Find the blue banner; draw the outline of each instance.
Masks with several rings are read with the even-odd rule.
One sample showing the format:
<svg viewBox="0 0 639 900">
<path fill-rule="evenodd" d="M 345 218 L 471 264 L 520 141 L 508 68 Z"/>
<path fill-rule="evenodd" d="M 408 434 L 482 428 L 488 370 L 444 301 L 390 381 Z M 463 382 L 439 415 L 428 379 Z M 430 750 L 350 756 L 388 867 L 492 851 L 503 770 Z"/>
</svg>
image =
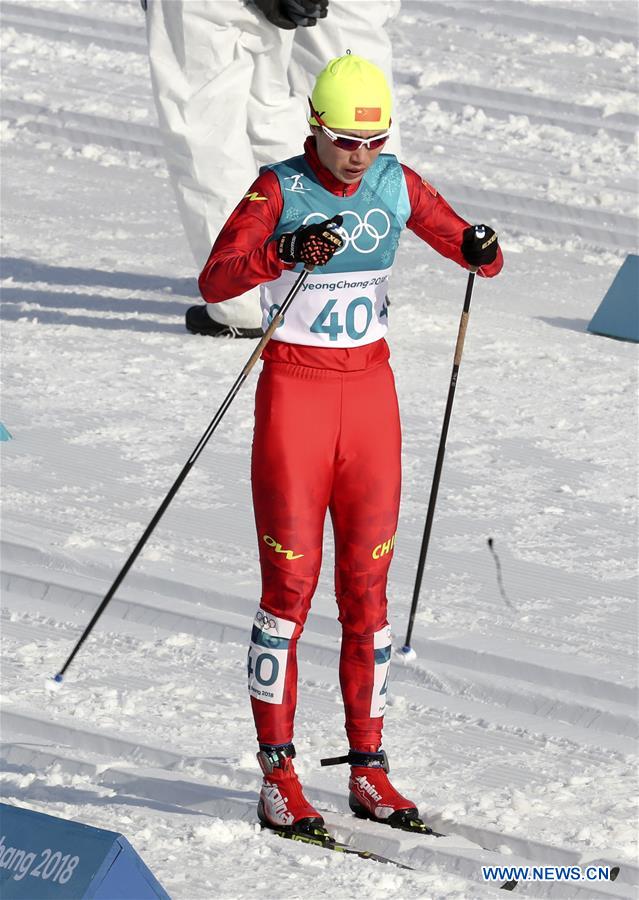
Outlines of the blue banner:
<svg viewBox="0 0 639 900">
<path fill-rule="evenodd" d="M 168 895 L 124 837 L 117 833 L 62 819 L 7 804 L 0 804 L 0 894 L 4 900 L 48 900 L 53 897 L 59 900 L 150 900 L 171 900 Z"/>
</svg>

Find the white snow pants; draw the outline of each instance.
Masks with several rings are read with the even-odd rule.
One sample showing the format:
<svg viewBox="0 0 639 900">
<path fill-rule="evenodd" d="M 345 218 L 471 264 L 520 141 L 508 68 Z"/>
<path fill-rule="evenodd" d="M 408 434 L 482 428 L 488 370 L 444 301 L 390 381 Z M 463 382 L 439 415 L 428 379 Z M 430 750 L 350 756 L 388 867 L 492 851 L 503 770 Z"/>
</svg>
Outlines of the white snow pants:
<svg viewBox="0 0 639 900">
<path fill-rule="evenodd" d="M 147 27 L 152 84 L 169 171 L 186 235 L 199 271 L 204 266 L 219 230 L 255 178 L 260 166 L 299 154 L 307 132 L 308 98 L 317 75 L 330 59 L 343 55 L 347 49 L 380 65 L 392 84 L 391 45 L 383 26 L 399 11 L 400 0 L 330 0 L 327 17 L 313 26 L 284 31 L 271 24 L 251 3 L 240 0 L 148 0 Z M 216 321 L 240 327 L 261 327 L 261 313 L 257 289 L 222 303 L 208 305 L 209 313 Z M 399 153 L 399 130 L 395 117 L 388 152 Z"/>
</svg>

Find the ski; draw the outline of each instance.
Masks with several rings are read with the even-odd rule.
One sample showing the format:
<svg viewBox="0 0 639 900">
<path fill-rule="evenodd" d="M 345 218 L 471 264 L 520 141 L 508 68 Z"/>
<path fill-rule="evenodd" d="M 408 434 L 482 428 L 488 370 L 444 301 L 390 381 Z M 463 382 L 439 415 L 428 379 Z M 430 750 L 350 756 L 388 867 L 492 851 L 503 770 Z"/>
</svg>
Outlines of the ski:
<svg viewBox="0 0 639 900">
<path fill-rule="evenodd" d="M 414 834 L 420 834 L 427 837 L 438 838 L 448 837 L 449 835 L 435 831 L 431 828 L 419 818 L 407 819 L 395 823 L 390 823 L 390 827 L 399 830 L 408 832 Z M 502 890 L 513 891 L 518 885 L 518 880 L 511 880 L 503 883 L 499 886 Z"/>
<path fill-rule="evenodd" d="M 420 834 L 426 837 L 437 838 L 442 838 L 450 836 L 434 830 L 419 818 L 414 818 L 405 818 L 388 824 L 391 828 L 415 834 Z M 502 890 L 513 891 L 518 885 L 518 880 L 511 880 L 503 883 L 499 886 Z M 375 820 L 366 819 L 370 822 Z M 384 824 L 379 821 L 378 824 Z"/>
<path fill-rule="evenodd" d="M 441 831 L 436 831 L 424 822 L 419 817 L 415 816 L 413 818 L 407 817 L 399 817 L 394 821 L 390 821 L 388 825 L 398 831 L 407 831 L 413 834 L 422 834 L 426 837 L 438 838 L 451 836 Z M 501 891 L 514 891 L 519 882 L 514 879 L 510 881 L 505 881 L 498 886 Z M 357 818 L 363 818 L 370 822 L 375 822 L 379 825 L 386 824 L 373 819 L 369 819 L 368 816 L 357 816 Z M 489 853 L 494 852 L 484 847 L 481 848 Z"/>
<path fill-rule="evenodd" d="M 414 867 L 409 866 L 398 861 L 371 851 L 363 850 L 355 847 L 350 844 L 338 841 L 329 833 L 322 829 L 318 829 L 314 834 L 295 832 L 285 828 L 278 828 L 261 824 L 262 830 L 275 834 L 281 838 L 319 847 L 328 850 L 356 856 L 362 859 L 390 865 L 406 870 L 415 871 Z M 423 834 L 432 837 L 447 837 L 443 834 L 435 832 L 423 823 L 419 823 L 423 826 L 423 831 L 415 826 L 411 827 L 397 826 L 399 829 Z M 499 885 L 501 890 L 512 891 L 518 886 L 518 881 L 512 880 Z"/>
<path fill-rule="evenodd" d="M 439 838 L 450 837 L 451 835 L 445 833 L 437 832 L 419 818 L 404 818 L 393 822 L 389 822 L 387 827 L 415 834 L 420 834 L 426 837 Z M 503 890 L 510 891 L 514 891 L 519 882 L 513 879 L 502 883 L 499 887 Z M 612 866 L 609 871 L 609 878 L 612 883 L 617 879 L 620 873 L 620 866 Z M 385 825 L 386 823 L 371 819 L 366 816 L 356 814 L 356 817 L 371 822 L 377 821 L 377 824 Z M 488 848 L 482 847 L 486 852 L 491 853 L 496 852 Z"/>
<path fill-rule="evenodd" d="M 356 814 L 356 817 L 361 819 L 379 824 L 386 825 L 395 830 L 400 830 L 415 834 L 420 834 L 428 837 L 439 838 L 448 836 L 447 834 L 436 832 L 419 818 L 415 817 L 411 818 L 405 817 L 392 821 L 386 823 L 376 819 L 372 819 L 367 816 Z"/>
<path fill-rule="evenodd" d="M 421 835 L 436 839 L 441 838 L 452 837 L 448 834 L 435 831 L 418 817 L 398 817 L 394 820 L 386 823 L 379 820 L 372 819 L 365 815 L 356 813 L 357 818 L 393 829 Z M 510 892 L 515 890 L 519 882 L 513 879 L 505 882 L 499 885 L 499 889 L 505 890 Z M 482 847 L 486 852 L 493 853 L 494 851 Z"/>
<path fill-rule="evenodd" d="M 345 843 L 338 841 L 322 829 L 313 834 L 294 832 L 287 829 L 261 825 L 262 829 L 277 835 L 282 838 L 310 845 L 318 846 L 324 849 L 355 856 L 365 860 L 370 860 L 378 863 L 392 865 L 401 869 L 412 870 L 414 868 L 397 861 L 373 852 L 359 849 Z"/>
</svg>

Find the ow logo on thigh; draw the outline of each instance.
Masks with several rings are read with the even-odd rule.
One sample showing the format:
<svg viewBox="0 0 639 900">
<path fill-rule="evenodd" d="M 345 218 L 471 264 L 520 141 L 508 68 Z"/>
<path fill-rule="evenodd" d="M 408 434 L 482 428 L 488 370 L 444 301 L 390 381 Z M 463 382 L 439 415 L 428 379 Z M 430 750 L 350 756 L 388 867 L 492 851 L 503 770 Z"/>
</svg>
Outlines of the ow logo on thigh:
<svg viewBox="0 0 639 900">
<path fill-rule="evenodd" d="M 272 537 L 264 533 L 263 537 L 263 541 L 277 553 L 286 555 L 287 560 L 293 560 L 302 558 L 304 554 L 295 554 L 293 550 L 284 549 L 281 544 Z"/>
</svg>

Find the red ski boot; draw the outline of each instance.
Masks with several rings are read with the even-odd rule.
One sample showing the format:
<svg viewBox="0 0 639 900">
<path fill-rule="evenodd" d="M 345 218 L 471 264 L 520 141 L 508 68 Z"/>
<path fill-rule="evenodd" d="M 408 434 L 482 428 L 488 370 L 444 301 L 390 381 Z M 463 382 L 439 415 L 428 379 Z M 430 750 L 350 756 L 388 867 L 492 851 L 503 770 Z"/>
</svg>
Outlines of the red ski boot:
<svg viewBox="0 0 639 900">
<path fill-rule="evenodd" d="M 389 767 L 386 753 L 381 750 L 375 752 L 350 750 L 347 756 L 321 760 L 322 766 L 349 763 L 351 767 L 351 773 L 349 781 L 349 806 L 356 816 L 389 825 L 394 828 L 430 835 L 436 833 L 420 819 L 416 806 L 400 794 L 393 786 L 388 777 Z"/>
<path fill-rule="evenodd" d="M 277 747 L 262 745 L 257 758 L 264 775 L 258 806 L 258 817 L 263 826 L 279 831 L 318 836 L 326 835 L 323 819 L 306 799 L 293 765 L 295 750 L 292 744 Z"/>
<path fill-rule="evenodd" d="M 352 751 L 348 754 L 351 767 L 351 773 L 349 781 L 349 806 L 358 817 L 371 819 L 392 825 L 396 822 L 418 818 L 418 813 L 414 804 L 396 791 L 388 777 L 389 767 L 385 751 L 371 753 Z"/>
</svg>

